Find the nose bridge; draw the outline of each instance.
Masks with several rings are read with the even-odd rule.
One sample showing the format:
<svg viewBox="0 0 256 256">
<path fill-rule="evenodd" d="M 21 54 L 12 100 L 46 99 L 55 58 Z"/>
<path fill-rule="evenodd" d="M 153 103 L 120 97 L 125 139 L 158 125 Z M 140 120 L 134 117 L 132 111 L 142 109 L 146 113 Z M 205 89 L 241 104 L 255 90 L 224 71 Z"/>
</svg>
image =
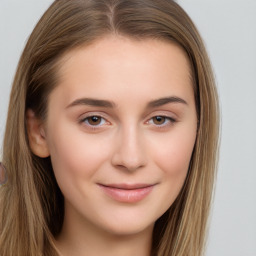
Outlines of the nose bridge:
<svg viewBox="0 0 256 256">
<path fill-rule="evenodd" d="M 121 166 L 128 170 L 132 171 L 144 166 L 146 163 L 146 158 L 144 146 L 143 135 L 141 131 L 138 126 L 139 125 L 133 124 L 127 124 L 129 125 L 125 125 L 120 128 L 117 140 L 117 145 L 115 153 L 114 151 L 113 161 L 114 165 L 121 167 L 119 166 Z"/>
</svg>

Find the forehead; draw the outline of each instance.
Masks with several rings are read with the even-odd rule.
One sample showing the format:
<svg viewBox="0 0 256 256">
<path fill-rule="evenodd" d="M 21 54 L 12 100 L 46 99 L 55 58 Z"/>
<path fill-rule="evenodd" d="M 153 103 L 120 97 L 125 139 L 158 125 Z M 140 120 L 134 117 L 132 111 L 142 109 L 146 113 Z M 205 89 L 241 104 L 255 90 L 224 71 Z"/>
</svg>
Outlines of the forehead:
<svg viewBox="0 0 256 256">
<path fill-rule="evenodd" d="M 58 72 L 58 87 L 66 88 L 70 97 L 74 93 L 77 98 L 83 89 L 87 94 L 94 93 L 103 97 L 109 94 L 119 94 L 121 89 L 129 96 L 133 97 L 133 94 L 142 90 L 146 95 L 146 90 L 154 89 L 155 92 L 162 90 L 168 92 L 171 87 L 175 87 L 179 91 L 193 91 L 190 64 L 186 54 L 181 47 L 173 43 L 152 39 L 135 40 L 126 37 L 116 36 L 111 36 L 102 38 L 89 45 L 77 48 L 70 51 L 63 56 L 60 62 Z"/>
</svg>

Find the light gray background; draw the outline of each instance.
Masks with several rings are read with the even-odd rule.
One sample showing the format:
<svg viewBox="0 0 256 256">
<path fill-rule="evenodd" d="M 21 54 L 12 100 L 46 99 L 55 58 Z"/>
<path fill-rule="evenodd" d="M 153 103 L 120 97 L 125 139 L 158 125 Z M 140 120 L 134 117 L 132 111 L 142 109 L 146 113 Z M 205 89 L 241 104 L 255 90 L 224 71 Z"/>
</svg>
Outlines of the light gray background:
<svg viewBox="0 0 256 256">
<path fill-rule="evenodd" d="M 222 112 L 222 141 L 220 155 L 220 163 L 216 194 L 212 217 L 208 247 L 207 256 L 256 256 L 256 118 L 256 0 L 180 0 L 179 2 L 189 14 L 197 25 L 204 39 L 214 67 L 220 96 Z M 26 41 L 36 22 L 52 1 L 48 0 L 0 0 L 0 147 L 2 142 L 10 89 L 18 60 Z"/>
</svg>

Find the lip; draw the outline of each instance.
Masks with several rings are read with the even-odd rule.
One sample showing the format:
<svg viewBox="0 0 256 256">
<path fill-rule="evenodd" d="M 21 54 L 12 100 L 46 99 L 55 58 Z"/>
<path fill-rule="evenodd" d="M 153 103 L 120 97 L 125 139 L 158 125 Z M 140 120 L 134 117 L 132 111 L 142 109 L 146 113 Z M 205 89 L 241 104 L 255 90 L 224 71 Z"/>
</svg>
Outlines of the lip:
<svg viewBox="0 0 256 256">
<path fill-rule="evenodd" d="M 150 194 L 153 189 L 155 185 L 156 184 L 106 184 L 108 185 L 102 184 L 98 184 L 99 186 L 106 195 L 119 202 L 128 203 L 134 203 L 138 202 L 142 200 Z"/>
</svg>

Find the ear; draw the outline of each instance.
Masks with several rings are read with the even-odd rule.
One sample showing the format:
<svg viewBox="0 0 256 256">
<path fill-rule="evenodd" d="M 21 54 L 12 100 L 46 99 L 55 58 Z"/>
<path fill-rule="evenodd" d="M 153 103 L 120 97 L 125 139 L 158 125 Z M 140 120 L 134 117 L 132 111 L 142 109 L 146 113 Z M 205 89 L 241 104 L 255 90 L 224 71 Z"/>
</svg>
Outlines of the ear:
<svg viewBox="0 0 256 256">
<path fill-rule="evenodd" d="M 30 109 L 29 108 L 26 112 L 26 123 L 28 136 L 29 142 L 30 147 L 33 153 L 39 157 L 44 158 L 48 157 L 50 155 L 48 147 L 45 136 L 45 133 L 42 121 L 38 118 L 36 117 L 34 112 Z"/>
</svg>

